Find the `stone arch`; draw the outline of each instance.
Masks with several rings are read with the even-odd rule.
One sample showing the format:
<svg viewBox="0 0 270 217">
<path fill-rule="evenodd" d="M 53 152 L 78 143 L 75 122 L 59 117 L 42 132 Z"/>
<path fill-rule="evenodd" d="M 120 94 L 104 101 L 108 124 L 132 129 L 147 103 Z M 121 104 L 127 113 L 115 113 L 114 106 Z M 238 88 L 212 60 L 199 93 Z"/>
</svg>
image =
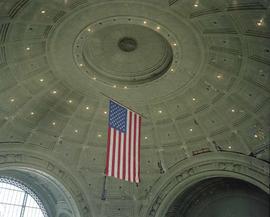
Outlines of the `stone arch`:
<svg viewBox="0 0 270 217">
<path fill-rule="evenodd" d="M 91 217 L 92 215 L 86 197 L 81 189 L 80 189 L 78 181 L 72 176 L 69 173 L 65 168 L 52 160 L 40 155 L 36 153 L 22 152 L 16 151 L 1 151 L 0 156 L 0 175 L 13 177 L 18 179 L 22 181 L 31 186 L 30 180 L 27 180 L 27 176 L 39 177 L 39 179 L 45 182 L 49 181 L 53 186 L 54 184 L 54 189 L 58 189 L 62 196 L 65 200 L 66 204 L 55 204 L 54 211 L 49 212 L 51 216 L 58 215 L 62 213 L 70 217 L 74 216 L 79 217 Z M 42 189 L 36 188 L 33 186 L 34 190 L 38 191 L 42 194 Z M 46 205 L 50 205 L 50 201 L 45 201 Z M 51 192 L 52 194 L 55 192 Z"/>
<path fill-rule="evenodd" d="M 235 153 L 207 153 L 200 156 L 192 157 L 184 161 L 178 163 L 168 170 L 166 175 L 159 180 L 152 188 L 151 196 L 149 196 L 150 206 L 146 207 L 142 210 L 142 216 L 153 217 L 163 217 L 171 203 L 175 200 L 177 196 L 190 186 L 208 178 L 221 177 L 235 178 L 252 184 L 256 186 L 269 194 L 269 164 L 265 162 L 255 158 Z"/>
</svg>

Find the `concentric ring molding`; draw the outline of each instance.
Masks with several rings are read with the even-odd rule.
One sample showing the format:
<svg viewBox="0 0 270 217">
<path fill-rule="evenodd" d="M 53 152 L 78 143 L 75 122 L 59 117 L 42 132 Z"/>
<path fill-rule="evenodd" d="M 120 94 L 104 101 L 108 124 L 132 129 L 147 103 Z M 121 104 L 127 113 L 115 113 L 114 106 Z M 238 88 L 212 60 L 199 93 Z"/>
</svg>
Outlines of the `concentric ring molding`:
<svg viewBox="0 0 270 217">
<path fill-rule="evenodd" d="M 173 61 L 173 56 L 177 57 L 179 52 L 176 46 L 178 42 L 173 35 L 162 26 L 141 18 L 133 17 L 126 17 L 112 17 L 108 19 L 98 21 L 86 27 L 77 37 L 73 48 L 74 58 L 79 69 L 84 73 L 88 73 L 91 79 L 95 78 L 96 82 L 102 82 L 111 86 L 118 84 L 123 87 L 129 85 L 130 89 L 135 85 L 139 85 L 154 81 L 168 72 Z M 129 53 L 120 49 L 118 45 L 123 38 L 132 38 L 136 44 L 136 49 Z M 149 25 L 162 29 L 162 31 L 148 27 Z M 178 62 L 174 60 L 174 68 L 177 69 Z"/>
<path fill-rule="evenodd" d="M 130 100 L 143 102 L 147 102 L 156 98 L 164 98 L 184 90 L 194 81 L 198 73 L 205 63 L 206 53 L 202 55 L 205 51 L 202 39 L 189 22 L 183 18 L 180 19 L 179 15 L 165 9 L 163 10 L 151 4 L 131 2 L 124 4 L 121 2 L 113 2 L 114 7 L 111 6 L 112 2 L 104 2 L 106 3 L 95 4 L 82 8 L 78 8 L 69 13 L 55 26 L 53 31 L 50 32 L 49 39 L 47 46 L 47 51 L 49 58 L 49 62 L 57 76 L 73 89 L 78 91 L 85 95 L 91 96 L 95 93 L 102 92 L 120 100 Z M 81 32 L 86 32 L 88 27 L 96 23 L 99 25 L 100 20 L 104 26 L 107 20 L 110 25 L 115 25 L 135 23 L 156 31 L 171 44 L 173 51 L 173 62 L 168 72 L 153 81 L 138 85 L 130 85 L 122 83 L 118 86 L 112 82 L 98 82 L 98 75 L 92 78 L 94 71 L 86 73 L 86 69 L 83 74 L 80 67 L 81 63 L 74 59 L 73 54 L 76 39 Z M 127 10 L 130 15 L 125 17 Z M 141 10 L 140 17 L 137 17 L 139 11 Z M 166 14 L 166 16 L 160 16 L 160 14 Z M 151 93 L 155 92 L 155 98 Z M 118 87 L 112 90 L 115 85 Z M 140 91 L 136 90 L 140 87 Z M 192 62 L 197 64 L 190 64 Z"/>
</svg>

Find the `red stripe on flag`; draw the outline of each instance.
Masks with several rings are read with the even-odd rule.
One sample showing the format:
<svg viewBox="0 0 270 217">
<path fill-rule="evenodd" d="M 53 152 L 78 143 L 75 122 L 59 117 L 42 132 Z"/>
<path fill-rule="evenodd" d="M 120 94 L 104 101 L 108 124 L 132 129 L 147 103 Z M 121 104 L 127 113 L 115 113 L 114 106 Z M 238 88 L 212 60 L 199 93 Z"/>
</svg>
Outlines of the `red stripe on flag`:
<svg viewBox="0 0 270 217">
<path fill-rule="evenodd" d="M 107 145 L 107 149 L 106 164 L 106 175 L 110 175 L 108 174 L 109 164 L 109 160 L 110 146 L 110 137 L 111 129 L 109 125 L 108 130 L 108 134 Z"/>
<path fill-rule="evenodd" d="M 123 147 L 124 145 L 123 156 L 123 179 L 125 179 L 126 175 L 126 134 L 124 134 L 124 143 Z"/>
</svg>

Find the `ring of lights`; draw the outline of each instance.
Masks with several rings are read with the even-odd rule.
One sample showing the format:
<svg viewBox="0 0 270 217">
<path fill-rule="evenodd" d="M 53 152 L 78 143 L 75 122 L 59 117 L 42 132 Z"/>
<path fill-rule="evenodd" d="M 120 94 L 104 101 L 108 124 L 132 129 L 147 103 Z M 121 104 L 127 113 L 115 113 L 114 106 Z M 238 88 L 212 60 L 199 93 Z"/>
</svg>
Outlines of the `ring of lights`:
<svg viewBox="0 0 270 217">
<path fill-rule="evenodd" d="M 73 53 L 75 61 L 78 67 L 83 73 L 87 73 L 90 77 L 106 84 L 113 85 L 117 84 L 124 85 L 137 85 L 152 81 L 159 78 L 169 70 L 173 60 L 173 56 L 178 56 L 179 51 L 175 45 L 178 43 L 173 34 L 160 25 L 156 24 L 152 21 L 152 26 L 157 26 L 158 29 L 147 28 L 144 19 L 133 17 L 113 17 L 108 19 L 98 21 L 86 27 L 77 37 L 73 46 Z M 143 39 L 151 37 L 151 43 Z M 164 31 L 158 32 L 161 27 Z M 177 61 L 173 64 L 176 68 Z"/>
<path fill-rule="evenodd" d="M 48 37 L 47 50 L 48 60 L 53 72 L 60 80 L 73 89 L 85 95 L 93 97 L 101 92 L 121 101 L 126 100 L 130 100 L 142 103 L 164 98 L 172 97 L 176 94 L 182 93 L 189 87 L 199 79 L 200 72 L 205 68 L 207 55 L 203 38 L 200 34 L 187 19 L 178 15 L 172 11 L 165 8 L 162 9 L 150 3 L 138 3 L 133 1 L 123 4 L 122 0 L 121 1 L 105 2 L 94 3 L 86 7 L 79 7 L 64 15 L 55 25 L 51 30 Z M 117 51 L 117 54 L 125 56 L 124 60 L 128 60 L 128 56 L 135 55 L 141 51 L 143 59 L 139 59 L 139 54 L 137 62 L 143 62 L 145 66 L 131 74 L 119 67 L 118 69 L 114 71 L 115 65 L 112 60 L 105 64 L 107 59 L 98 58 L 89 52 L 93 46 L 101 45 L 95 51 L 96 56 L 105 47 L 98 43 L 93 43 L 87 44 L 89 36 L 85 38 L 80 38 L 80 36 L 90 35 L 99 34 L 106 37 L 103 32 L 119 28 L 120 30 L 122 25 L 139 28 L 142 34 L 153 33 L 160 46 L 158 53 L 150 49 L 141 49 L 142 43 L 151 44 L 151 38 L 147 37 L 142 41 L 132 35 L 124 34 L 119 35 L 114 42 L 113 47 L 113 51 Z M 130 37 L 136 40 L 137 44 L 135 49 L 130 52 L 122 51 L 117 44 L 124 37 Z M 161 61 L 148 63 L 152 55 L 154 60 L 155 54 Z M 140 17 L 138 17 L 138 11 L 140 11 Z M 161 16 L 161 14 L 166 14 L 166 16 Z M 126 16 L 128 10 L 129 16 Z M 140 91 L 136 90 L 140 87 Z M 155 93 L 154 98 L 152 93 Z M 90 26 L 90 33 L 88 30 Z"/>
</svg>

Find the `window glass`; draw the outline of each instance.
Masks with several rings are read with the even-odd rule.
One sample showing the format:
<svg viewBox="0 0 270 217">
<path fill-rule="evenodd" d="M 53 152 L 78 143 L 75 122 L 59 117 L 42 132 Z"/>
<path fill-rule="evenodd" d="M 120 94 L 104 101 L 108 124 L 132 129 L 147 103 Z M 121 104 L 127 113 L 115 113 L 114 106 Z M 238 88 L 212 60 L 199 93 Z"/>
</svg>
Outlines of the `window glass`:
<svg viewBox="0 0 270 217">
<path fill-rule="evenodd" d="M 35 194 L 23 184 L 13 179 L 4 177 L 0 177 L 0 217 L 47 217 L 46 212 L 42 204 Z"/>
</svg>

